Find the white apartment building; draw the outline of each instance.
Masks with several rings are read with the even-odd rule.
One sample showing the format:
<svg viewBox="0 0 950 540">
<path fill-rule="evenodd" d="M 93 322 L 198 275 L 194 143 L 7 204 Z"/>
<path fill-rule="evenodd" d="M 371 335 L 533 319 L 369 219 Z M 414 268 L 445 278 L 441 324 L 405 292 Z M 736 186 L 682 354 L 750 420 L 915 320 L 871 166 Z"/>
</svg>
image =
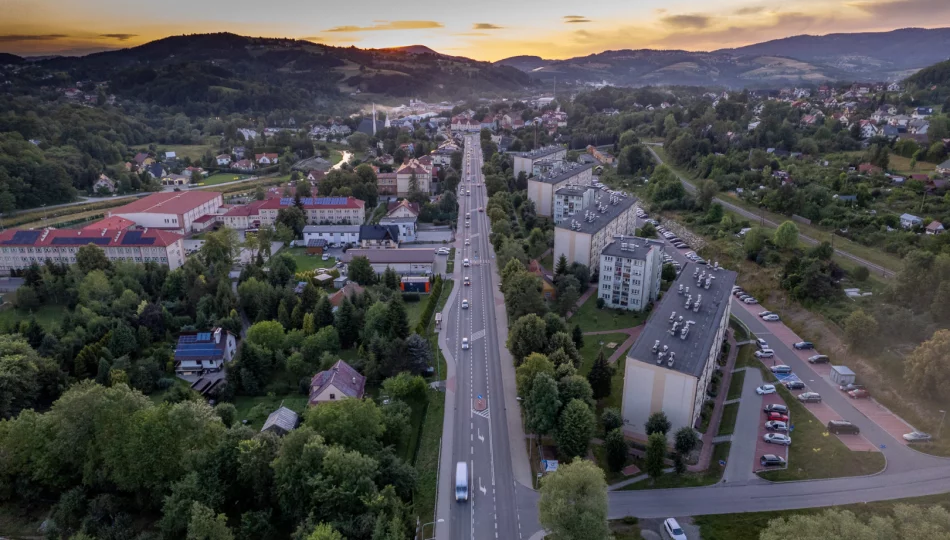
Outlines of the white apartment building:
<svg viewBox="0 0 950 540">
<path fill-rule="evenodd" d="M 555 193 L 561 188 L 569 185 L 588 186 L 592 184 L 594 164 L 590 163 L 586 164 L 562 162 L 546 173 L 528 177 L 527 189 L 528 197 L 534 202 L 536 210 L 539 215 L 552 216 L 553 212 Z"/>
<path fill-rule="evenodd" d="M 308 225 L 303 228 L 304 245 L 308 245 L 310 240 L 319 239 L 325 240 L 330 244 L 342 245 L 348 243 L 356 245 L 360 243 L 360 225 Z"/>
<path fill-rule="evenodd" d="M 548 146 L 528 152 L 520 152 L 512 153 L 513 159 L 513 173 L 516 178 L 522 171 L 527 175 L 531 175 L 535 164 L 543 160 L 555 161 L 565 159 L 567 154 L 567 148 L 560 146 Z"/>
<path fill-rule="evenodd" d="M 566 257 L 568 264 L 575 262 L 588 266 L 592 272 L 596 272 L 600 265 L 600 254 L 616 235 L 630 235 L 634 232 L 636 223 L 636 210 L 638 206 L 636 197 L 617 194 L 597 193 L 591 203 L 573 218 L 567 219 L 556 225 L 553 260 L 558 261 L 562 254 Z"/>
<path fill-rule="evenodd" d="M 598 289 L 598 298 L 603 298 L 606 307 L 636 311 L 642 311 L 659 296 L 662 269 L 663 241 L 634 237 L 618 236 L 601 252 L 600 263 L 600 279 Z"/>
<path fill-rule="evenodd" d="M 590 205 L 594 198 L 597 191 L 594 187 L 586 185 L 577 185 L 569 184 L 554 191 L 553 202 L 553 220 L 555 224 L 559 224 L 567 219 L 571 219 Z"/>
</svg>

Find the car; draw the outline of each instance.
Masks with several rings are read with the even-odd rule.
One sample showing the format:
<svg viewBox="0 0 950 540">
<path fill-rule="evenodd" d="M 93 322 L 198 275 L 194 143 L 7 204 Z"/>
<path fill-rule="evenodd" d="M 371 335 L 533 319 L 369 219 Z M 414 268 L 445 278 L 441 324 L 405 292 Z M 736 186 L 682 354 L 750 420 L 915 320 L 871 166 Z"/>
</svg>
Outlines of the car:
<svg viewBox="0 0 950 540">
<path fill-rule="evenodd" d="M 448 255 L 450 252 L 451 251 L 447 248 L 443 247 L 437 250 L 437 254 L 440 255 Z"/>
<path fill-rule="evenodd" d="M 685 533 L 678 523 L 676 519 L 672 518 L 669 518 L 664 521 L 663 529 L 671 540 L 687 540 L 687 537 Z"/>
<path fill-rule="evenodd" d="M 752 298 L 752 296 L 746 293 L 742 293 L 737 296 L 737 298 L 741 301 L 742 301 L 748 298 Z"/>
<path fill-rule="evenodd" d="M 469 246 L 470 244 L 470 239 L 465 239 L 464 244 L 464 245 Z"/>
<path fill-rule="evenodd" d="M 827 429 L 829 433 L 838 434 L 859 434 L 860 430 L 858 427 L 850 422 L 842 420 L 830 420 L 827 425 Z"/>
<path fill-rule="evenodd" d="M 774 403 L 767 405 L 762 410 L 767 413 L 773 412 L 777 412 L 783 414 L 788 414 L 788 407 L 783 404 Z"/>
<path fill-rule="evenodd" d="M 770 358 L 774 357 L 774 351 L 770 349 L 766 348 L 757 351 L 753 354 L 758 358 Z"/>
<path fill-rule="evenodd" d="M 758 314 L 758 315 L 760 318 L 765 316 L 773 314 L 773 312 L 769 311 L 763 311 Z"/>
<path fill-rule="evenodd" d="M 805 388 L 805 383 L 799 380 L 794 381 L 788 381 L 782 384 L 789 390 L 800 390 Z"/>
<path fill-rule="evenodd" d="M 775 394 L 776 390 L 775 386 L 771 384 L 765 384 L 756 388 L 756 392 L 758 395 Z"/>
<path fill-rule="evenodd" d="M 461 308 L 464 309 L 468 309 L 469 307 L 469 302 L 467 299 L 463 299 L 461 304 Z"/>
<path fill-rule="evenodd" d="M 814 355 L 808 358 L 808 362 L 814 364 L 819 364 L 828 363 L 830 360 L 828 356 L 821 354 L 817 354 L 819 355 Z"/>
<path fill-rule="evenodd" d="M 464 285 L 469 286 L 471 285 L 471 281 L 469 276 L 465 276 L 463 280 Z"/>
<path fill-rule="evenodd" d="M 800 342 L 798 342 L 794 344 L 793 345 L 794 348 L 798 350 L 807 350 L 814 349 L 814 344 L 810 342 L 804 341 Z"/>
<path fill-rule="evenodd" d="M 470 267 L 470 261 L 468 258 L 464 258 L 463 261 L 463 267 Z"/>
<path fill-rule="evenodd" d="M 789 418 L 787 414 L 776 412 L 771 412 L 767 414 L 767 419 L 771 421 L 777 421 L 788 422 Z"/>
<path fill-rule="evenodd" d="M 703 265 L 707 265 L 708 263 L 707 261 L 701 258 L 697 258 L 693 260 L 696 264 Z"/>
<path fill-rule="evenodd" d="M 769 348 L 767 343 L 766 340 L 765 340 L 761 338 L 757 338 L 756 341 L 757 346 L 761 349 L 767 349 Z"/>
<path fill-rule="evenodd" d="M 780 317 L 776 314 L 771 314 L 773 315 L 768 315 L 764 317 L 763 316 L 763 321 L 774 322 L 780 321 Z"/>
<path fill-rule="evenodd" d="M 329 254 L 324 253 L 321 258 L 322 261 L 327 261 L 331 258 Z"/>
<path fill-rule="evenodd" d="M 773 454 L 767 454 L 760 457 L 760 465 L 764 467 L 768 467 L 785 466 L 786 462 L 784 458 Z"/>
<path fill-rule="evenodd" d="M 465 222 L 465 227 L 468 228 L 470 228 L 470 222 L 468 221 Z"/>
<path fill-rule="evenodd" d="M 733 290 L 733 292 L 732 294 L 737 297 L 742 296 L 740 295 L 746 294 L 744 290 L 740 288 Z"/>
<path fill-rule="evenodd" d="M 800 401 L 804 403 L 820 403 L 822 400 L 821 395 L 815 392 L 805 392 L 798 395 L 797 398 Z"/>
<path fill-rule="evenodd" d="M 848 394 L 852 399 L 865 399 L 870 398 L 870 392 L 866 389 L 857 389 L 849 391 Z"/>
<path fill-rule="evenodd" d="M 766 421 L 764 428 L 770 431 L 783 432 L 788 432 L 788 426 L 786 422 L 780 421 Z"/>
<path fill-rule="evenodd" d="M 781 433 L 768 433 L 763 436 L 763 440 L 767 443 L 784 445 L 789 447 L 791 444 L 791 440 L 789 436 Z"/>
<path fill-rule="evenodd" d="M 344 265 L 343 261 L 337 261 L 335 265 L 338 268 L 342 268 Z"/>
<path fill-rule="evenodd" d="M 465 350 L 469 349 L 469 341 L 467 337 L 462 337 L 461 347 L 464 351 Z"/>
<path fill-rule="evenodd" d="M 846 392 L 848 392 L 859 389 L 863 389 L 866 387 L 863 385 L 851 383 L 845 385 L 839 385 L 839 390 Z"/>
<path fill-rule="evenodd" d="M 747 304 L 756 304 L 758 303 L 756 299 L 752 297 L 749 297 L 742 300 L 742 301 Z"/>
<path fill-rule="evenodd" d="M 913 431 L 913 432 L 902 435 L 903 439 L 909 443 L 930 442 L 932 439 L 931 435 L 923 432 L 917 431 Z"/>
<path fill-rule="evenodd" d="M 770 368 L 773 374 L 788 374 L 792 372 L 792 368 L 790 366 L 782 364 L 778 364 Z"/>
<path fill-rule="evenodd" d="M 483 207 L 479 207 L 478 210 L 480 212 L 484 212 L 484 208 Z"/>
</svg>

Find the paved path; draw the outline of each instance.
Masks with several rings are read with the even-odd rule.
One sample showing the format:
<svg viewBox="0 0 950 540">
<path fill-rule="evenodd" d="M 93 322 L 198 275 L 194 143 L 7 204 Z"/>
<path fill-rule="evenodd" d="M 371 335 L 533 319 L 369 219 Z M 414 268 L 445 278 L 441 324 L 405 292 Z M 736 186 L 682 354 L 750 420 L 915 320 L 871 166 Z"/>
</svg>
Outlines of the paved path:
<svg viewBox="0 0 950 540">
<path fill-rule="evenodd" d="M 720 383 L 720 391 L 716 398 L 712 417 L 707 428 L 706 433 L 702 435 L 702 447 L 698 461 L 695 465 L 688 466 L 688 470 L 695 472 L 706 471 L 709 467 L 718 432 L 722 417 L 725 400 L 732 377 L 732 372 L 736 359 L 738 350 L 730 328 L 727 334 L 727 341 L 730 345 L 730 351 L 725 365 L 722 369 L 723 377 Z"/>
<path fill-rule="evenodd" d="M 723 483 L 746 483 L 756 478 L 753 471 L 759 422 L 761 417 L 760 409 L 761 397 L 756 394 L 756 388 L 763 383 L 761 372 L 756 369 L 744 368 L 745 372 L 744 380 L 735 427 L 732 437 L 732 444 L 723 477 Z"/>
</svg>

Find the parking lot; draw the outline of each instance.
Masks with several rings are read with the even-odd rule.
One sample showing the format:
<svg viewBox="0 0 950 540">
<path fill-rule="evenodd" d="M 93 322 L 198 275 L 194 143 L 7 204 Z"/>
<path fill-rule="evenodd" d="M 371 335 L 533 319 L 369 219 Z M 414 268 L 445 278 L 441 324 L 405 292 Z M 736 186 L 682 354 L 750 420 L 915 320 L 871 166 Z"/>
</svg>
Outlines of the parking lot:
<svg viewBox="0 0 950 540">
<path fill-rule="evenodd" d="M 761 402 L 759 407 L 760 419 L 757 432 L 756 447 L 753 464 L 753 471 L 758 472 L 764 470 L 773 470 L 778 467 L 763 467 L 760 463 L 760 457 L 766 454 L 774 454 L 788 461 L 788 447 L 783 445 L 768 443 L 763 440 L 764 435 L 774 432 L 766 429 L 765 425 L 768 420 L 768 414 L 764 412 L 765 407 L 775 404 L 780 405 L 785 405 L 784 401 L 780 395 L 774 393 L 762 396 Z M 789 422 L 793 423 L 795 419 L 789 418 Z"/>
</svg>

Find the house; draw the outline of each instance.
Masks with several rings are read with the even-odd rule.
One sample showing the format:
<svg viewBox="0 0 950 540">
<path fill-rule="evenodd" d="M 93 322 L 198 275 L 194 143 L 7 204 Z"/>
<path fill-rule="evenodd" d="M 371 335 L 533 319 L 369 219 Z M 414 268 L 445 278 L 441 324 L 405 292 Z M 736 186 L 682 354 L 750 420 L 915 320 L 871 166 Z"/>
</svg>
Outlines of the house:
<svg viewBox="0 0 950 540">
<path fill-rule="evenodd" d="M 399 230 L 398 239 L 399 243 L 412 242 L 416 241 L 417 220 L 418 218 L 414 216 L 406 217 L 387 217 L 380 218 L 379 225 L 387 227 L 395 227 Z"/>
<path fill-rule="evenodd" d="M 242 146 L 237 146 L 232 148 L 232 154 L 239 160 L 244 158 L 245 156 L 246 150 L 247 152 L 246 147 Z"/>
<path fill-rule="evenodd" d="M 405 164 L 398 168 L 396 172 L 396 195 L 400 197 L 408 197 L 414 180 L 418 190 L 425 194 L 429 194 L 433 177 L 431 165 L 427 166 L 416 159 L 411 159 Z"/>
<path fill-rule="evenodd" d="M 308 243 L 312 240 L 321 239 L 332 245 L 357 244 L 359 241 L 360 225 L 306 225 L 303 230 L 304 241 Z"/>
<path fill-rule="evenodd" d="M 551 301 L 556 300 L 557 292 L 556 284 L 555 286 L 552 276 L 545 273 L 538 260 L 535 259 L 530 261 L 527 271 L 536 276 L 541 280 L 541 289 L 542 295 L 546 300 Z"/>
<path fill-rule="evenodd" d="M 313 183 L 318 183 L 325 178 L 326 174 L 325 172 L 318 170 L 312 170 L 304 177 L 309 181 Z"/>
<path fill-rule="evenodd" d="M 253 170 L 256 168 L 256 164 L 252 161 L 248 159 L 243 159 L 234 163 L 233 168 L 240 171 L 244 172 L 248 172 Z"/>
<path fill-rule="evenodd" d="M 175 372 L 178 377 L 191 383 L 192 388 L 204 395 L 214 390 L 220 382 L 226 379 L 224 365 L 232 361 L 237 349 L 236 336 L 221 328 L 215 328 L 210 332 L 188 332 L 180 334 L 174 355 Z"/>
<path fill-rule="evenodd" d="M 335 364 L 328 370 L 317 373 L 311 380 L 309 396 L 309 406 L 315 406 L 323 403 L 345 399 L 363 399 L 366 378 L 341 359 Z"/>
<path fill-rule="evenodd" d="M 946 175 L 950 174 L 950 159 L 936 166 L 936 174 Z"/>
<path fill-rule="evenodd" d="M 406 199 L 402 199 L 397 202 L 388 203 L 386 217 L 393 218 L 414 217 L 418 217 L 420 212 L 420 208 L 419 204 L 410 202 Z"/>
<path fill-rule="evenodd" d="M 151 164 L 146 167 L 146 171 L 152 179 L 159 179 L 165 176 L 166 172 L 164 168 L 161 164 L 156 162 L 152 162 Z"/>
<path fill-rule="evenodd" d="M 311 239 L 306 242 L 306 253 L 309 255 L 322 255 L 328 244 L 327 240 L 323 239 Z"/>
<path fill-rule="evenodd" d="M 436 256 L 435 248 L 401 248 L 399 249 L 349 249 L 343 254 L 342 261 L 348 265 L 355 257 L 363 257 L 367 259 L 374 270 L 377 274 L 382 274 L 387 268 L 391 268 L 401 275 L 432 275 Z"/>
<path fill-rule="evenodd" d="M 281 405 L 278 409 L 270 414 L 262 427 L 261 432 L 272 432 L 279 436 L 285 435 L 289 432 L 296 428 L 299 422 L 299 414 Z"/>
<path fill-rule="evenodd" d="M 147 153 L 140 152 L 135 155 L 133 161 L 140 167 L 146 167 L 156 162 L 155 161 L 154 158 L 150 157 Z"/>
<path fill-rule="evenodd" d="M 190 182 L 190 177 L 185 175 L 172 173 L 166 175 L 162 177 L 162 184 L 166 186 L 179 186 L 188 185 Z"/>
<path fill-rule="evenodd" d="M 278 163 L 278 153 L 264 153 L 262 154 L 255 154 L 255 161 L 260 165 L 273 165 Z"/>
<path fill-rule="evenodd" d="M 936 235 L 941 234 L 945 231 L 944 227 L 941 222 L 936 221 L 932 221 L 925 229 L 925 233 L 929 235 Z"/>
<path fill-rule="evenodd" d="M 218 166 L 229 166 L 232 160 L 231 155 L 227 154 L 222 154 L 215 157 Z"/>
<path fill-rule="evenodd" d="M 340 289 L 333 294 L 329 296 L 329 300 L 334 309 L 338 308 L 344 298 L 349 298 L 351 299 L 356 295 L 364 293 L 364 288 L 354 282 L 347 282 L 345 277 L 340 277 L 344 282 Z"/>
<path fill-rule="evenodd" d="M 908 229 L 913 228 L 918 226 L 922 226 L 922 219 L 916 216 L 909 214 L 905 213 L 900 216 L 900 223 L 902 228 Z"/>
<path fill-rule="evenodd" d="M 197 181 L 206 176 L 207 174 L 205 170 L 201 167 L 191 166 L 183 170 L 182 174 L 196 181 Z"/>
<path fill-rule="evenodd" d="M 164 155 L 165 155 L 165 159 L 166 161 L 170 161 L 177 160 L 177 156 L 176 152 L 171 151 L 167 151 Z"/>
<path fill-rule="evenodd" d="M 360 244 L 362 248 L 397 248 L 399 243 L 399 228 L 395 225 L 364 225 L 360 227 Z"/>
<path fill-rule="evenodd" d="M 115 182 L 104 174 L 100 174 L 99 178 L 97 180 L 93 186 L 93 193 L 102 193 L 104 192 L 113 193 L 116 191 L 116 187 Z"/>
</svg>

